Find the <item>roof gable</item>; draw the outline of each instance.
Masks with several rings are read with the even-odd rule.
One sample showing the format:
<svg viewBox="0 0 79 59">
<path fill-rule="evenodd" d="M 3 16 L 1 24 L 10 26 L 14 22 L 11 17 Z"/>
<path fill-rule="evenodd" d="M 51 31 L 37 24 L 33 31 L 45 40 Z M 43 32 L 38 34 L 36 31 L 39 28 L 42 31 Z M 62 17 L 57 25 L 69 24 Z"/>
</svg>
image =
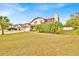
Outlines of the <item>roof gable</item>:
<svg viewBox="0 0 79 59">
<path fill-rule="evenodd" d="M 37 17 L 33 19 L 30 23 L 32 23 L 34 20 L 39 19 L 45 19 L 41 17 Z"/>
</svg>

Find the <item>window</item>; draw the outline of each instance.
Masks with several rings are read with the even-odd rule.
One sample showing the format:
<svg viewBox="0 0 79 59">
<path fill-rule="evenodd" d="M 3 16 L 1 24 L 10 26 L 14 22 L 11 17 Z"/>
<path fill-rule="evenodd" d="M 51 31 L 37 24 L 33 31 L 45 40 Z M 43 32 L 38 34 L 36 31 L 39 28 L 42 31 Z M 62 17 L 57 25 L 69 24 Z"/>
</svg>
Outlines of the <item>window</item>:
<svg viewBox="0 0 79 59">
<path fill-rule="evenodd" d="M 37 21 L 35 21 L 34 24 L 37 24 Z"/>
</svg>

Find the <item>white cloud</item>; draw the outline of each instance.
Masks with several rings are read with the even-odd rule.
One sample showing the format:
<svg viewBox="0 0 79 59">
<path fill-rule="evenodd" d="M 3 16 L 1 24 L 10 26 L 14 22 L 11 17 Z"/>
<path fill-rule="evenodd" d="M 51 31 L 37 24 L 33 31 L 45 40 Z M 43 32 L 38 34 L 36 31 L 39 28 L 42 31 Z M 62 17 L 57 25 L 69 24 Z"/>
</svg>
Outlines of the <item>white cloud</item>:
<svg viewBox="0 0 79 59">
<path fill-rule="evenodd" d="M 31 12 L 29 15 L 32 17 L 41 17 L 43 13 L 41 12 Z"/>
<path fill-rule="evenodd" d="M 47 5 L 42 6 L 38 7 L 39 10 L 44 10 L 42 11 L 46 10 L 49 10 L 51 7 Z"/>
<path fill-rule="evenodd" d="M 26 11 L 30 8 L 26 7 L 25 8 L 23 7 L 19 4 L 15 3 L 16 4 L 10 3 L 9 4 L 5 4 L 8 6 L 13 9 L 17 11 Z"/>
<path fill-rule="evenodd" d="M 67 4 L 59 3 L 61 4 L 57 4 L 58 7 L 63 7 Z"/>
<path fill-rule="evenodd" d="M 43 5 L 37 6 L 37 9 L 40 10 L 44 11 L 47 10 L 51 9 L 51 7 L 49 5 L 45 4 Z"/>
<path fill-rule="evenodd" d="M 52 9 L 60 8 L 66 6 L 67 4 L 60 3 L 58 4 L 45 4 L 38 6 L 37 5 L 37 9 L 44 11 Z"/>
<path fill-rule="evenodd" d="M 20 11 L 25 11 L 29 9 L 27 8 L 17 7 L 16 9 Z"/>
<path fill-rule="evenodd" d="M 8 16 L 12 14 L 8 11 L 0 11 L 0 16 Z"/>
</svg>

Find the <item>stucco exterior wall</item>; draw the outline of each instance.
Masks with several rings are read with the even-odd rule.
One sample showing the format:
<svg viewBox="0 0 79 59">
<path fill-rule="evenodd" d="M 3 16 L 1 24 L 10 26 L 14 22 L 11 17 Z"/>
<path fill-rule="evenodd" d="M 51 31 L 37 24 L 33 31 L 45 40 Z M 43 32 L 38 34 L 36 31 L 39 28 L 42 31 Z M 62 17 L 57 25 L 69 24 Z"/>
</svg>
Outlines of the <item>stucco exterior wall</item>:
<svg viewBox="0 0 79 59">
<path fill-rule="evenodd" d="M 41 24 L 45 22 L 45 20 L 43 19 L 39 19 L 41 18 L 35 20 L 31 23 L 32 25 L 37 24 Z"/>
</svg>

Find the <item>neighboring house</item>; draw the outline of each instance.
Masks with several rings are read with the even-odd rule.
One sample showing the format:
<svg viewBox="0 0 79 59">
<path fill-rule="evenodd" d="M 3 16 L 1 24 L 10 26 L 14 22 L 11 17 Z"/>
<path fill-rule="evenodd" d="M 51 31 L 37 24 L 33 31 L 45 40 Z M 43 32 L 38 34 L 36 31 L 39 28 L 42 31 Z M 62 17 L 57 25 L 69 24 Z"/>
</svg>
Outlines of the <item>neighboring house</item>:
<svg viewBox="0 0 79 59">
<path fill-rule="evenodd" d="M 21 26 L 21 30 L 28 32 L 32 31 L 31 30 L 31 26 L 30 23 L 26 23 Z"/>
<path fill-rule="evenodd" d="M 22 24 L 17 24 L 13 26 L 15 27 L 13 28 L 17 28 L 17 30 L 22 30 Z"/>
<path fill-rule="evenodd" d="M 7 29 L 12 28 L 16 28 L 17 30 L 24 31 L 28 32 L 31 31 L 31 27 L 30 23 L 26 23 L 24 24 L 19 24 L 13 25 L 8 27 Z"/>
<path fill-rule="evenodd" d="M 12 25 L 6 28 L 6 29 L 15 28 L 18 30 L 21 30 L 22 26 L 21 28 L 22 24 L 14 24 L 16 25 Z"/>
</svg>

